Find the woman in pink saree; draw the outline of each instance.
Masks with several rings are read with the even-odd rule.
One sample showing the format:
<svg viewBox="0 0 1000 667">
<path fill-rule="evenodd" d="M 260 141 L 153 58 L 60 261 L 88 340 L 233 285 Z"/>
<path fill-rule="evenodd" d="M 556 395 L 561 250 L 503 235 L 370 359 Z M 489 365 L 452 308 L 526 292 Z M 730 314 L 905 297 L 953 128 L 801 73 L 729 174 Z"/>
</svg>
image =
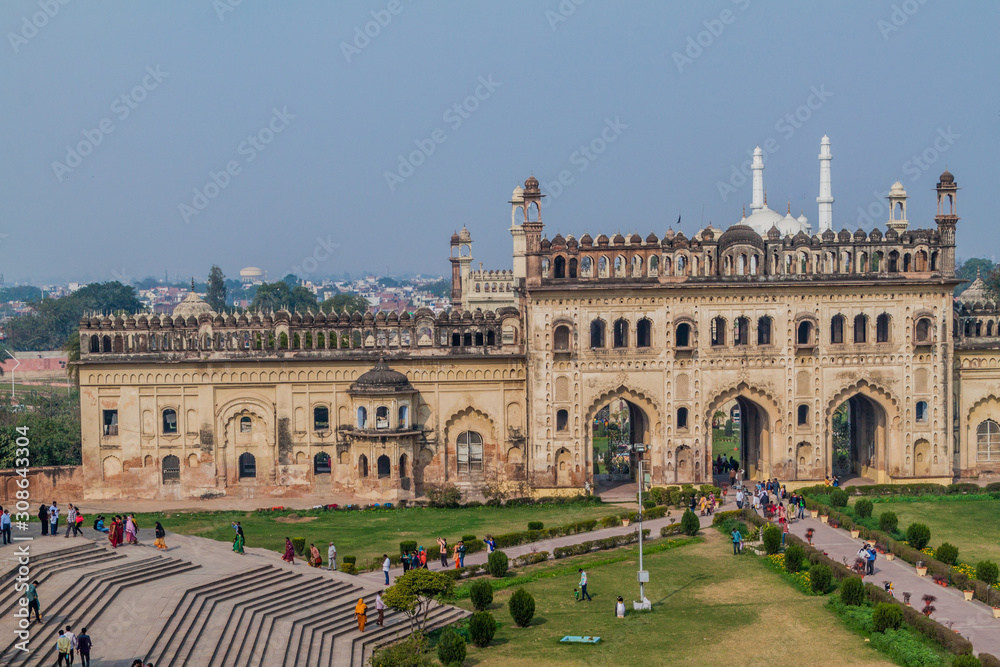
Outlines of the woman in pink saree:
<svg viewBox="0 0 1000 667">
<path fill-rule="evenodd" d="M 125 520 L 125 536 L 129 544 L 138 544 L 137 531 L 137 527 L 133 515 L 128 515 Z"/>
<path fill-rule="evenodd" d="M 294 564 L 294 547 L 290 539 L 286 537 L 285 548 L 282 560 Z"/>
</svg>

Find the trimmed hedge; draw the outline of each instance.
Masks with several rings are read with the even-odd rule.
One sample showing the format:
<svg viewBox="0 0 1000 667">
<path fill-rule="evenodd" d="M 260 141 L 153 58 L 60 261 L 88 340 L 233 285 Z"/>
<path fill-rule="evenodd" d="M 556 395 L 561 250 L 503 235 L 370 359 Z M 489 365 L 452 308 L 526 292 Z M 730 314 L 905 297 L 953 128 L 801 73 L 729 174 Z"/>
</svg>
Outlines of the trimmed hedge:
<svg viewBox="0 0 1000 667">
<path fill-rule="evenodd" d="M 873 511 L 874 506 L 872 502 L 866 498 L 864 498 L 857 501 L 854 506 L 854 511 L 857 517 L 862 518 L 866 518 L 871 516 Z"/>
<path fill-rule="evenodd" d="M 938 546 L 935 552 L 935 558 L 940 561 L 949 565 L 955 565 L 958 559 L 958 555 L 959 551 L 957 547 L 946 542 Z"/>
<path fill-rule="evenodd" d="M 465 660 L 467 652 L 465 639 L 451 627 L 446 627 L 439 638 L 437 646 L 437 655 L 442 664 L 448 667 L 455 665 L 462 665 Z"/>
<path fill-rule="evenodd" d="M 844 604 L 851 606 L 859 606 L 865 603 L 866 597 L 864 583 L 861 578 L 855 576 L 847 578 L 841 583 L 840 592 L 841 599 Z"/>
<path fill-rule="evenodd" d="M 794 573 L 799 571 L 805 559 L 805 550 L 799 545 L 790 545 L 785 549 L 784 560 L 785 569 L 789 572 Z"/>
<path fill-rule="evenodd" d="M 910 524 L 907 528 L 906 533 L 907 541 L 911 547 L 919 551 L 926 547 L 930 540 L 931 535 L 930 530 L 925 524 L 915 522 Z"/>
<path fill-rule="evenodd" d="M 831 568 L 823 564 L 815 564 L 809 569 L 810 581 L 810 587 L 813 592 L 821 594 L 827 593 L 830 589 L 832 581 L 832 572 Z"/>
<path fill-rule="evenodd" d="M 700 528 L 700 519 L 690 510 L 686 510 L 682 516 L 681 525 L 683 532 L 691 536 L 695 536 L 698 532 Z"/>
<path fill-rule="evenodd" d="M 493 588 L 489 581 L 484 578 L 473 583 L 470 588 L 470 599 L 475 610 L 479 611 L 486 610 L 493 601 L 494 593 Z"/>
<path fill-rule="evenodd" d="M 886 511 L 879 515 L 879 528 L 886 533 L 895 533 L 898 527 L 898 517 L 893 511 Z"/>
<path fill-rule="evenodd" d="M 991 586 L 996 586 L 998 579 L 998 567 L 996 563 L 992 561 L 985 560 L 979 562 L 976 567 L 976 578 L 985 583 Z"/>
<path fill-rule="evenodd" d="M 503 578 L 506 574 L 509 568 L 509 560 L 506 554 L 502 551 L 497 550 L 490 553 L 488 557 L 487 565 L 487 569 L 491 576 L 495 578 Z"/>
<path fill-rule="evenodd" d="M 497 624 L 491 613 L 487 611 L 476 611 L 472 615 L 469 622 L 469 633 L 473 643 L 478 647 L 485 647 L 491 643 L 496 632 Z"/>
<path fill-rule="evenodd" d="M 897 630 L 904 624 L 904 616 L 899 607 L 893 604 L 880 602 L 875 605 L 872 619 L 874 632 L 883 633 L 888 630 Z"/>
<path fill-rule="evenodd" d="M 961 655 L 971 653 L 973 649 L 971 642 L 952 630 L 924 615 L 916 608 L 904 605 L 882 589 L 870 583 L 866 583 L 865 588 L 869 599 L 874 603 L 888 603 L 902 610 L 903 616 L 906 623 L 925 636 L 936 642 L 949 652 L 955 655 Z"/>
<path fill-rule="evenodd" d="M 570 556 L 587 554 L 595 550 L 605 550 L 619 547 L 638 542 L 638 531 L 634 531 L 626 534 L 590 541 L 585 541 L 581 543 L 564 547 L 558 547 L 554 549 L 553 553 L 554 559 L 562 559 Z M 650 533 L 650 529 L 643 529 L 643 535 L 644 539 L 649 537 Z"/>
<path fill-rule="evenodd" d="M 517 589 L 510 598 L 508 605 L 511 616 L 517 626 L 522 627 L 528 627 L 535 613 L 535 603 L 534 599 L 528 591 L 523 587 Z"/>
</svg>

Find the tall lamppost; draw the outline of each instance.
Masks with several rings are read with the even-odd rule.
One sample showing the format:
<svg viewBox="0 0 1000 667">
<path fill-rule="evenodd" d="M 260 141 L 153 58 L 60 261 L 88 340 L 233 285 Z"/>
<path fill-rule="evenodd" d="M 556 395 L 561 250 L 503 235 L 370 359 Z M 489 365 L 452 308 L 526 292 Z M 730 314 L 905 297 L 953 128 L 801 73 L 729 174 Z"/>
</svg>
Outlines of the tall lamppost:
<svg viewBox="0 0 1000 667">
<path fill-rule="evenodd" d="M 649 582 L 649 573 L 643 567 L 643 527 L 642 523 L 643 515 L 642 493 L 644 482 L 643 471 L 642 467 L 645 449 L 645 445 L 637 442 L 634 446 L 634 450 L 638 457 L 638 515 L 639 533 L 638 537 L 639 547 L 639 569 L 637 577 L 640 588 L 640 609 L 646 609 L 645 605 L 644 584 Z"/>
</svg>

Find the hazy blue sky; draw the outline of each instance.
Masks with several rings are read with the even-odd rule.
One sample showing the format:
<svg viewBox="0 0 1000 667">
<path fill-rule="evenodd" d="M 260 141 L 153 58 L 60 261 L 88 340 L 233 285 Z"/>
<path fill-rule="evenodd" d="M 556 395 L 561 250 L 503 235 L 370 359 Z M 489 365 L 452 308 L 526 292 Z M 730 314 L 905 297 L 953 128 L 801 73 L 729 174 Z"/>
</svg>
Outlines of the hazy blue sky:
<svg viewBox="0 0 1000 667">
<path fill-rule="evenodd" d="M 772 140 L 764 179 L 771 209 L 803 211 L 816 226 L 819 139 L 829 133 L 833 152 L 834 227 L 857 229 L 864 207 L 884 230 L 880 195 L 899 177 L 908 191 L 910 226 L 932 226 L 936 177 L 947 166 L 959 182 L 959 256 L 995 256 L 1000 245 L 994 196 L 998 179 L 1000 3 L 929 0 L 836 2 L 563 2 L 251 1 L 88 2 L 79 0 L 4 0 L 0 5 L 0 270 L 7 280 L 105 279 L 163 274 L 204 276 L 212 262 L 234 277 L 242 266 L 259 265 L 274 279 L 296 269 L 303 278 L 360 271 L 448 273 L 449 235 L 465 224 L 473 234 L 475 258 L 494 268 L 510 267 L 509 205 L 511 189 L 533 172 L 549 195 L 543 214 L 547 233 L 664 233 L 682 215 L 681 229 L 689 234 L 711 221 L 717 227 L 736 223 L 751 195 L 749 181 L 732 190 L 725 187 L 756 145 Z M 421 143 L 430 154 L 400 168 Z M 562 192 L 551 186 L 565 170 Z"/>
</svg>

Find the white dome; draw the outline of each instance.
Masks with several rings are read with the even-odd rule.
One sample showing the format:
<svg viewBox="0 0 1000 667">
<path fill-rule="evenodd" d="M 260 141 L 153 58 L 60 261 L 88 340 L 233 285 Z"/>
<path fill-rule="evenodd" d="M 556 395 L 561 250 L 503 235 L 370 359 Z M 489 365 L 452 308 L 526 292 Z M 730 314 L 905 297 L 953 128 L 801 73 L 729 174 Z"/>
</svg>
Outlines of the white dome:
<svg viewBox="0 0 1000 667">
<path fill-rule="evenodd" d="M 748 217 L 741 221 L 741 223 L 750 226 L 760 235 L 765 236 L 772 226 L 776 226 L 781 230 L 781 222 L 783 218 L 780 214 L 770 209 L 765 205 L 763 208 L 755 212 Z"/>
<path fill-rule="evenodd" d="M 524 191 L 522 187 L 519 185 L 514 188 L 512 195 L 512 201 L 523 201 L 523 195 Z"/>
</svg>

